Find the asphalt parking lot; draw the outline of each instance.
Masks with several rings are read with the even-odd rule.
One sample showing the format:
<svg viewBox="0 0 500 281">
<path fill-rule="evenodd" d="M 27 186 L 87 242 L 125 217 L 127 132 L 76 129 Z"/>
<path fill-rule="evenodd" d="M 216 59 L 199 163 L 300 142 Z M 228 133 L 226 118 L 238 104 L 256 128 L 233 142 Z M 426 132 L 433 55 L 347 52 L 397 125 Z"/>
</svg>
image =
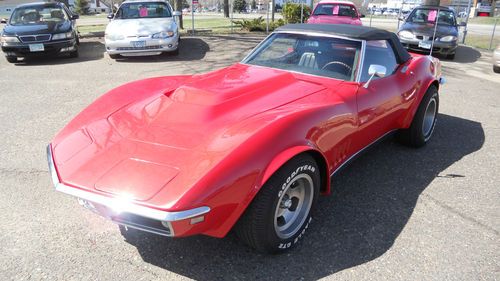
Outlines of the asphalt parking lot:
<svg viewBox="0 0 500 281">
<path fill-rule="evenodd" d="M 500 278 L 500 146 L 500 76 L 492 72 L 491 53 L 477 51 L 467 47 L 460 47 L 455 61 L 443 61 L 443 67 L 447 82 L 440 91 L 440 114 L 433 140 L 424 148 L 416 150 L 404 147 L 389 139 L 379 144 L 340 173 L 333 181 L 337 194 L 320 199 L 318 214 L 307 236 L 299 246 L 287 254 L 275 256 L 260 255 L 245 247 L 231 234 L 225 238 L 194 237 L 183 239 L 170 239 L 138 232 L 125 241 L 115 225 L 81 208 L 74 199 L 54 191 L 47 170 L 45 148 L 56 132 L 82 109 L 103 93 L 123 83 L 152 76 L 199 73 L 223 67 L 241 59 L 261 38 L 242 36 L 212 36 L 183 39 L 179 56 L 166 56 L 113 61 L 105 54 L 103 42 L 98 39 L 87 39 L 82 42 L 80 59 L 30 60 L 13 65 L 0 58 L 0 130 L 3 135 L 0 144 L 0 275 L 3 280 L 181 280 L 187 279 L 210 280 L 238 279 L 251 280 L 314 280 L 324 278 L 330 280 L 496 280 Z"/>
</svg>

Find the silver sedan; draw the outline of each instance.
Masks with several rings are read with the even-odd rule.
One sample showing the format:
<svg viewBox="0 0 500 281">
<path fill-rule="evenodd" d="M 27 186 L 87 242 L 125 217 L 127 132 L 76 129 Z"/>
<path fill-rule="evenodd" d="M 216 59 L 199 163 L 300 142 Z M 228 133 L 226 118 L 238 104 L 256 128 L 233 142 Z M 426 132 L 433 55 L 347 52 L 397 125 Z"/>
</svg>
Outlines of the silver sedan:
<svg viewBox="0 0 500 281">
<path fill-rule="evenodd" d="M 173 12 L 172 8 L 168 2 L 160 0 L 129 0 L 122 3 L 117 12 L 108 16 L 111 20 L 106 29 L 105 34 L 105 40 L 106 50 L 111 58 L 115 59 L 121 56 L 134 56 L 157 55 L 166 52 L 170 52 L 177 53 L 179 44 L 179 32 L 175 17 L 181 14 L 178 12 Z"/>
</svg>

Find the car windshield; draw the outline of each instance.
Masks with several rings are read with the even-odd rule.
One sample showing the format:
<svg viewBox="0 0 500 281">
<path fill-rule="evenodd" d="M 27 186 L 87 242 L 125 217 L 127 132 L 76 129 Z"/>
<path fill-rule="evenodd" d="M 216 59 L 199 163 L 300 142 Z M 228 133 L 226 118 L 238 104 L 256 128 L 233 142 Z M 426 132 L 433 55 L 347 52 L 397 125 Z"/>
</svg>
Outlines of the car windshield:
<svg viewBox="0 0 500 281">
<path fill-rule="evenodd" d="M 173 17 L 169 6 L 164 3 L 160 2 L 133 2 L 131 3 L 126 3 L 122 4 L 116 14 L 115 19 L 127 19 L 148 18 L 152 18 Z"/>
<path fill-rule="evenodd" d="M 323 15 L 338 16 L 357 17 L 357 13 L 354 7 L 350 5 L 340 4 L 318 4 L 318 5 L 315 10 L 314 9 L 313 15 Z"/>
<path fill-rule="evenodd" d="M 29 6 L 25 7 L 22 7 L 15 9 L 11 16 L 10 21 L 10 25 L 19 25 L 38 24 L 42 24 L 45 22 L 59 22 L 63 21 L 68 20 L 67 14 L 59 7 L 33 6 Z"/>
<path fill-rule="evenodd" d="M 349 81 L 354 81 L 357 70 L 358 60 L 362 42 L 325 36 L 314 36 L 302 34 L 284 33 L 275 33 L 269 37 L 243 61 L 243 63 L 268 67 L 321 76 L 339 79 Z"/>
<path fill-rule="evenodd" d="M 415 9 L 408 17 L 406 21 L 414 23 L 430 23 L 434 24 L 437 19 L 438 24 L 449 25 L 456 25 L 455 17 L 453 12 L 448 10 L 440 10 L 438 16 L 438 9 Z"/>
</svg>

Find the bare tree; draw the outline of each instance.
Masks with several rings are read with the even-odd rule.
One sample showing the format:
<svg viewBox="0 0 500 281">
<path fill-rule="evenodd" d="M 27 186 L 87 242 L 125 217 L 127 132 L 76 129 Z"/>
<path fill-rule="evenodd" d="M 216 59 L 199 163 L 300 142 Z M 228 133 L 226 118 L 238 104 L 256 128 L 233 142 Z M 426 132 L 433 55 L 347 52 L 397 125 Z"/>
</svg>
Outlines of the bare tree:
<svg viewBox="0 0 500 281">
<path fill-rule="evenodd" d="M 183 0 L 175 0 L 175 10 L 180 12 L 182 14 L 179 17 L 179 26 L 182 30 L 183 28 L 183 17 L 182 12 Z"/>
<path fill-rule="evenodd" d="M 229 16 L 229 0 L 224 0 L 224 17 L 229 18 L 230 14 Z"/>
</svg>

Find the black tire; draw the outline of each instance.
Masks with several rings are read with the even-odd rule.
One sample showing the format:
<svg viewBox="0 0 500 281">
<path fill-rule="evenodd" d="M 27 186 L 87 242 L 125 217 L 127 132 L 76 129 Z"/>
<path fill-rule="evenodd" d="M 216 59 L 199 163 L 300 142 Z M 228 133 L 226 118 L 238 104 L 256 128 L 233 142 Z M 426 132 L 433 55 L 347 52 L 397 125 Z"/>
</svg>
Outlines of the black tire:
<svg viewBox="0 0 500 281">
<path fill-rule="evenodd" d="M 115 59 L 115 60 L 120 58 L 121 56 L 118 54 L 109 54 L 109 56 L 111 59 Z"/>
<path fill-rule="evenodd" d="M 76 50 L 69 53 L 69 57 L 72 58 L 78 58 L 79 56 L 79 52 L 77 48 Z"/>
<path fill-rule="evenodd" d="M 176 50 L 171 52 L 172 55 L 174 56 L 178 56 L 179 54 L 179 48 L 178 46 Z"/>
<path fill-rule="evenodd" d="M 261 189 L 236 225 L 235 231 L 239 238 L 248 245 L 260 252 L 273 254 L 285 252 L 297 244 L 304 235 L 312 219 L 312 215 L 318 196 L 320 188 L 320 172 L 316 162 L 312 157 L 306 154 L 302 154 L 293 158 L 276 171 Z M 291 218 L 287 222 L 285 218 L 290 214 Z M 288 196 L 290 194 L 298 195 L 298 197 Z"/>
<path fill-rule="evenodd" d="M 500 73 L 500 67 L 498 66 L 493 66 L 493 71 L 496 73 Z"/>
<path fill-rule="evenodd" d="M 18 62 L 18 58 L 16 57 L 6 57 L 6 60 L 10 63 L 16 63 Z"/>
<path fill-rule="evenodd" d="M 403 144 L 413 147 L 422 147 L 430 140 L 436 124 L 439 106 L 439 97 L 437 88 L 433 85 L 429 87 L 420 104 L 409 128 L 399 130 L 397 138 Z M 432 122 L 429 118 L 433 116 Z M 434 105 L 434 111 L 432 109 Z"/>
<path fill-rule="evenodd" d="M 453 60 L 454 60 L 455 56 L 455 53 L 450 54 L 446 55 L 446 59 Z"/>
</svg>

